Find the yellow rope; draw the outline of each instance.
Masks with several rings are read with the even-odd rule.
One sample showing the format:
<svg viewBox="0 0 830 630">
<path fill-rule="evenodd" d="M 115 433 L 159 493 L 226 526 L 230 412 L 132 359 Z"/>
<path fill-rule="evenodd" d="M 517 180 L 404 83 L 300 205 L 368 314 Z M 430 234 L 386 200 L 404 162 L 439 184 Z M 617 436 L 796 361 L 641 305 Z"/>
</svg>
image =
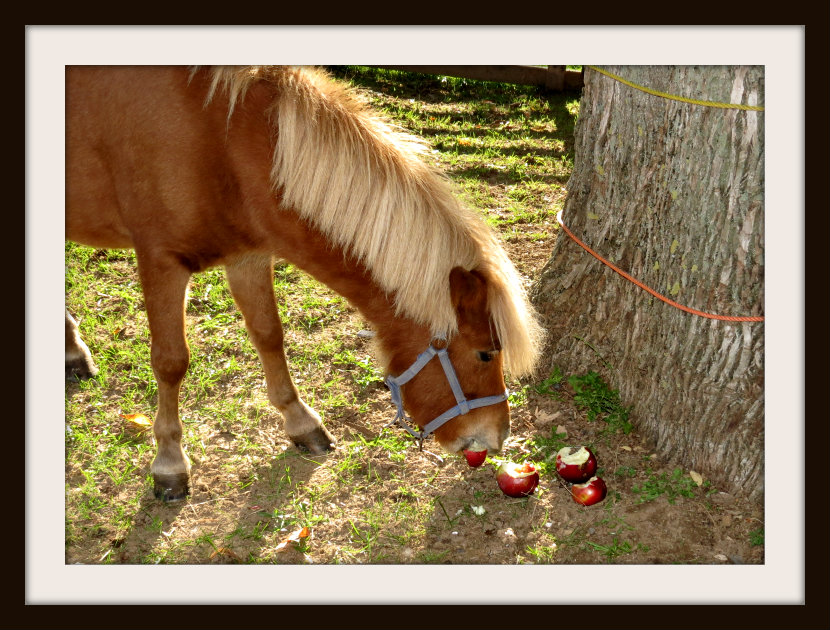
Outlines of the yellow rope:
<svg viewBox="0 0 830 630">
<path fill-rule="evenodd" d="M 699 105 L 718 108 L 758 111 L 764 111 L 764 107 L 747 105 L 715 102 L 698 100 L 678 96 L 665 93 L 635 84 L 623 78 L 606 71 L 598 67 L 589 65 L 587 67 L 629 86 L 647 93 L 669 99 Z"/>
</svg>

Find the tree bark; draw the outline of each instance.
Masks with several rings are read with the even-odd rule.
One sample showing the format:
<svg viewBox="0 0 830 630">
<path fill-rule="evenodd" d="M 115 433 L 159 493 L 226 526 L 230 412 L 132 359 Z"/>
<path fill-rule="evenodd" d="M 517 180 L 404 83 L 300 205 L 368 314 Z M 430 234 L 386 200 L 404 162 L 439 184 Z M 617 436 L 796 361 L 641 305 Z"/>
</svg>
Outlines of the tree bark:
<svg viewBox="0 0 830 630">
<path fill-rule="evenodd" d="M 576 131 L 576 158 L 563 214 L 563 223 L 596 252 L 659 293 L 683 305 L 716 315 L 762 316 L 764 292 L 764 113 L 687 103 L 650 94 L 588 69 Z M 560 230 L 551 258 L 533 288 L 533 299 L 549 330 L 548 365 L 572 374 L 595 370 L 619 393 L 624 405 L 632 407 L 630 419 L 662 458 L 702 474 L 718 488 L 760 501 L 763 497 L 764 429 L 764 322 L 727 322 L 686 313 L 657 299 L 595 259 Z M 703 101 L 764 105 L 764 67 L 718 67 L 604 67 L 608 72 L 660 92 Z"/>
</svg>

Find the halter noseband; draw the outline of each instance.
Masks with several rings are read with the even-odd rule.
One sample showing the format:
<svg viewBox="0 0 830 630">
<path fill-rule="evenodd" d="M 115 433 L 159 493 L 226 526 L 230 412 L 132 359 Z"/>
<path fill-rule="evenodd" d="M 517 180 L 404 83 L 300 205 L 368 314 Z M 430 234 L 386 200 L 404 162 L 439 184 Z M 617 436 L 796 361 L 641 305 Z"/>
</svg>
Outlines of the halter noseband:
<svg viewBox="0 0 830 630">
<path fill-rule="evenodd" d="M 463 392 L 448 354 L 446 346 L 446 339 L 435 337 L 425 351 L 420 354 L 412 365 L 397 377 L 389 376 L 384 380 L 390 391 L 392 400 L 397 408 L 396 418 L 386 426 L 390 426 L 396 422 L 402 426 L 407 432 L 418 439 L 419 446 L 422 451 L 424 439 L 445 423 L 458 416 L 466 414 L 471 410 L 499 403 L 508 399 L 508 389 L 502 394 L 480 398 L 468 401 Z M 419 431 L 412 429 L 406 421 L 411 419 L 406 416 L 402 400 L 401 387 L 417 375 L 429 362 L 434 356 L 438 356 L 446 377 L 455 397 L 457 404 L 431 421 Z M 433 345 L 436 340 L 445 343 L 438 349 Z"/>
</svg>

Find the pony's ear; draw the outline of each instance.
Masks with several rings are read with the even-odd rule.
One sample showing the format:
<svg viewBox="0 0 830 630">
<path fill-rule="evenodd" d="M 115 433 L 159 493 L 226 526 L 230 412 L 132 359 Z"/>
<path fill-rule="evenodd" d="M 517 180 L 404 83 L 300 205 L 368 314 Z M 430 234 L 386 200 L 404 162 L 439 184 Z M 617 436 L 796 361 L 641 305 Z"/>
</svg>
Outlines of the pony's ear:
<svg viewBox="0 0 830 630">
<path fill-rule="evenodd" d="M 462 310 L 473 313 L 485 311 L 487 303 L 487 293 L 485 280 L 481 273 L 476 270 L 468 271 L 461 267 L 455 267 L 451 270 L 449 278 L 451 298 L 453 305 L 458 312 Z"/>
</svg>

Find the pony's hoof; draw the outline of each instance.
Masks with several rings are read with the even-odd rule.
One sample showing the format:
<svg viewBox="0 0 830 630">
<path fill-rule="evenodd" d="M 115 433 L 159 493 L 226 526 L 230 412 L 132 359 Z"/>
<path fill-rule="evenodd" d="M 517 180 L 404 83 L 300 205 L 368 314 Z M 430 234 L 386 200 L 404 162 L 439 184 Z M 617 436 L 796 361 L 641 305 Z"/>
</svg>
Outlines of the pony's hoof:
<svg viewBox="0 0 830 630">
<path fill-rule="evenodd" d="M 296 447 L 303 451 L 307 451 L 315 455 L 319 455 L 324 454 L 334 449 L 335 438 L 323 427 L 319 427 L 309 432 L 298 436 L 291 437 L 291 438 Z"/>
<path fill-rule="evenodd" d="M 167 503 L 177 502 L 183 500 L 188 496 L 190 491 L 189 484 L 189 476 L 186 472 L 182 474 L 154 474 L 154 494 L 157 499 Z"/>
<path fill-rule="evenodd" d="M 98 369 L 90 358 L 82 356 L 65 362 L 65 379 L 69 381 L 76 380 L 83 380 L 91 378 L 97 375 Z"/>
</svg>

